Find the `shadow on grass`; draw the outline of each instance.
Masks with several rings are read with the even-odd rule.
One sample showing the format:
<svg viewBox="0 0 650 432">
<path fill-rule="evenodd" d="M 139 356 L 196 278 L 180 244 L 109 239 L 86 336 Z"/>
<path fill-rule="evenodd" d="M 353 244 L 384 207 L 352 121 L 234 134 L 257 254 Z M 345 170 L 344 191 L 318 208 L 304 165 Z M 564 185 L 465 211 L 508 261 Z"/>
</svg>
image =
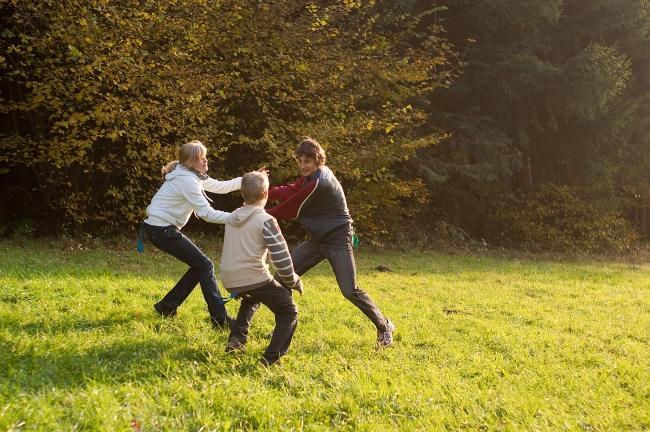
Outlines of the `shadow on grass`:
<svg viewBox="0 0 650 432">
<path fill-rule="evenodd" d="M 61 321 L 45 324 L 37 322 L 23 323 L 0 316 L 0 321 L 11 336 L 7 338 L 0 332 L 0 381 L 6 383 L 4 387 L 8 394 L 27 393 L 36 393 L 45 389 L 50 390 L 83 387 L 90 383 L 105 383 L 109 385 L 132 382 L 154 381 L 173 377 L 185 372 L 188 366 L 200 375 L 210 369 L 230 373 L 234 371 L 242 375 L 259 374 L 257 362 L 252 363 L 250 359 L 234 359 L 224 353 L 226 333 L 215 333 L 214 345 L 192 346 L 180 335 L 166 332 L 170 329 L 164 320 L 143 321 L 143 325 L 151 327 L 155 335 L 141 335 L 139 340 L 108 342 L 102 339 L 103 334 L 114 336 L 115 327 L 134 322 L 132 317 L 109 316 L 98 320 L 81 319 Z M 126 331 L 123 338 L 132 338 Z M 201 365 L 198 370 L 194 369 L 197 364 Z M 107 332 L 92 332 L 103 329 Z M 90 347 L 87 339 L 92 339 Z"/>
<path fill-rule="evenodd" d="M 159 366 L 161 361 L 166 358 L 177 360 L 171 342 L 151 340 L 144 341 L 96 346 L 88 349 L 76 350 L 74 346 L 67 345 L 62 351 L 47 351 L 35 353 L 28 349 L 23 349 L 20 353 L 10 352 L 3 354 L 0 358 L 5 365 L 0 372 L 0 380 L 4 380 L 14 392 L 37 391 L 41 389 L 79 387 L 88 382 L 103 382 L 111 384 L 125 382 L 146 380 L 164 375 L 164 370 Z"/>
<path fill-rule="evenodd" d="M 157 251 L 149 251 L 143 255 L 133 252 L 114 251 L 109 248 L 100 248 L 90 251 L 64 251 L 50 248 L 44 245 L 39 245 L 32 249 L 22 249 L 8 248 L 4 250 L 5 254 L 0 257 L 0 267 L 2 271 L 0 275 L 22 279 L 45 277 L 73 277 L 78 278 L 127 276 L 131 277 L 154 276 L 158 278 L 169 278 L 176 279 L 180 278 L 187 268 L 183 263 L 164 253 Z M 0 253 L 3 245 L 0 241 Z"/>
<path fill-rule="evenodd" d="M 126 331 L 123 337 L 129 341 L 108 342 L 102 338 L 104 332 L 92 332 L 105 329 L 107 335 L 114 337 L 114 328 L 132 322 L 133 318 L 110 316 L 98 320 L 80 319 L 48 323 L 32 322 L 24 324 L 1 317 L 2 326 L 8 331 L 9 339 L 0 332 L 0 381 L 5 382 L 10 395 L 17 392 L 37 392 L 42 389 L 82 387 L 90 382 L 101 382 L 109 384 L 153 380 L 175 375 L 188 362 L 206 363 L 212 353 L 188 346 L 185 341 L 164 333 L 165 325 L 163 321 L 152 323 L 148 321 L 143 324 L 151 326 L 155 333 L 149 337 L 141 335 L 139 340 L 134 340 Z"/>
<path fill-rule="evenodd" d="M 358 275 L 365 277 L 426 277 L 430 276 L 445 277 L 457 277 L 470 274 L 477 278 L 498 273 L 504 275 L 525 273 L 531 275 L 562 271 L 573 266 L 582 268 L 571 268 L 565 279 L 587 278 L 592 281 L 602 278 L 603 266 L 590 267 L 591 260 L 555 260 L 545 256 L 502 256 L 490 253 L 480 254 L 425 252 L 368 251 L 362 250 L 355 253 Z M 186 266 L 166 254 L 151 248 L 144 254 L 99 247 L 90 251 L 71 251 L 52 249 L 35 242 L 34 249 L 11 254 L 12 258 L 0 258 L 0 266 L 5 276 L 26 280 L 33 278 L 71 277 L 81 281 L 105 277 L 113 279 L 125 277 L 132 280 L 177 280 L 186 271 Z M 334 274 L 326 260 L 307 273 L 305 277 L 330 276 L 334 282 Z M 8 294 L 3 301 L 16 301 L 12 296 L 19 294 Z M 218 263 L 218 255 L 209 252 L 214 262 Z M 11 246 L 5 244 L 9 252 L 13 252 Z"/>
<path fill-rule="evenodd" d="M 23 323 L 17 317 L 11 316 L 0 316 L 0 321 L 5 329 L 9 329 L 9 332 L 17 335 L 23 333 L 32 336 L 45 334 L 54 336 L 64 333 L 80 333 L 89 332 L 101 329 L 108 329 L 118 326 L 128 324 L 133 322 L 134 318 L 130 317 L 113 315 L 99 319 L 76 318 L 67 320 L 58 319 L 55 321 L 48 320 L 48 316 L 37 316 L 34 321 Z"/>
</svg>

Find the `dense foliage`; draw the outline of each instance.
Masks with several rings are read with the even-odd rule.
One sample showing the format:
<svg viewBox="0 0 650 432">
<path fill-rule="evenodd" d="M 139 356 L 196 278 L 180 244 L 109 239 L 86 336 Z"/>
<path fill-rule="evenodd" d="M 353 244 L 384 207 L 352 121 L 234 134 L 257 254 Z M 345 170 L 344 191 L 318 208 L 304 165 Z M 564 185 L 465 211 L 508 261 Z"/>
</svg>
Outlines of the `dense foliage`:
<svg viewBox="0 0 650 432">
<path fill-rule="evenodd" d="M 432 205 L 428 212 L 438 221 L 446 221 L 445 227 L 463 227 L 460 240 L 472 243 L 499 245 L 536 251 L 551 250 L 565 252 L 588 252 L 593 253 L 626 252 L 636 237 L 625 221 L 614 214 L 600 211 L 580 198 L 568 187 L 549 184 L 537 186 L 527 194 L 514 193 L 493 182 L 470 181 L 460 176 L 452 176 L 444 188 L 440 188 L 432 201 L 448 203 L 447 205 Z M 452 229 L 448 236 L 459 235 Z"/>
<path fill-rule="evenodd" d="M 264 164 L 272 169 L 273 182 L 289 181 L 296 173 L 290 153 L 299 135 L 312 135 L 326 146 L 331 165 L 343 182 L 359 231 L 376 239 L 419 237 L 444 222 L 488 243 L 539 249 L 625 250 L 635 237 L 625 219 L 650 205 L 650 0 L 358 1 L 354 0 L 250 2 L 236 0 L 171 2 L 104 0 L 54 2 L 2 0 L 0 47 L 2 122 L 0 161 L 2 222 L 6 233 L 25 220 L 36 230 L 119 228 L 135 224 L 159 182 L 159 166 L 173 158 L 176 147 L 188 139 L 200 139 L 209 145 L 213 176 L 227 178 Z M 237 202 L 222 199 L 218 204 L 229 207 Z"/>
<path fill-rule="evenodd" d="M 293 178 L 296 170 L 290 155 L 300 135 L 312 135 L 326 145 L 332 166 L 350 187 L 350 203 L 357 218 L 367 231 L 376 233 L 405 214 L 411 213 L 427 194 L 422 183 L 413 178 L 399 178 L 389 167 L 411 156 L 417 148 L 436 143 L 437 136 L 414 140 L 412 130 L 425 116 L 407 102 L 410 97 L 440 86 L 447 74 L 449 46 L 437 40 L 439 29 L 434 27 L 416 38 L 410 36 L 418 19 L 390 2 L 280 2 L 252 4 L 240 1 L 141 2 L 92 0 L 3 2 L 2 64 L 5 74 L 2 84 L 5 131 L 1 139 L 4 180 L 4 224 L 22 216 L 50 226 L 105 227 L 137 222 L 159 183 L 159 166 L 174 158 L 178 144 L 197 138 L 209 145 L 214 177 L 230 177 L 264 164 L 272 169 L 275 182 Z M 413 205 L 400 207 L 405 200 Z"/>
<path fill-rule="evenodd" d="M 441 21 L 466 66 L 463 73 L 446 92 L 431 94 L 430 124 L 443 127 L 453 135 L 444 145 L 421 150 L 411 165 L 426 180 L 433 192 L 434 211 L 476 236 L 502 243 L 530 246 L 533 237 L 540 248 L 567 249 L 570 244 L 581 245 L 585 234 L 580 227 L 588 223 L 590 232 L 611 232 L 610 242 L 617 251 L 622 243 L 627 246 L 633 237 L 620 218 L 631 207 L 648 207 L 650 139 L 649 116 L 650 2 L 643 0 L 554 0 L 532 1 L 511 0 L 489 1 L 448 0 L 448 9 Z M 574 229 L 566 230 L 562 227 L 568 220 L 557 225 L 542 224 L 529 210 L 545 202 L 538 194 L 552 184 L 565 186 L 572 199 L 563 201 L 564 213 L 574 215 Z M 517 235 L 512 231 L 524 226 L 511 219 L 515 216 L 529 226 L 527 234 Z M 487 211 L 483 204 L 501 205 L 501 210 Z M 542 208 L 543 212 L 553 212 L 552 208 Z"/>
</svg>

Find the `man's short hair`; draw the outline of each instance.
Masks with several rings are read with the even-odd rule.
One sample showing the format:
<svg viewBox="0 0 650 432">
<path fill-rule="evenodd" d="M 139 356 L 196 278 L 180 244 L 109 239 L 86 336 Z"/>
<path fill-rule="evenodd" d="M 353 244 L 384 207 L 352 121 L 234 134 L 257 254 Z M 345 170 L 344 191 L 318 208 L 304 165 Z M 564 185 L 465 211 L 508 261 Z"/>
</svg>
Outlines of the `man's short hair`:
<svg viewBox="0 0 650 432">
<path fill-rule="evenodd" d="M 301 141 L 294 152 L 294 157 L 298 158 L 303 156 L 314 159 L 319 166 L 325 165 L 326 161 L 326 155 L 324 150 L 321 146 L 315 139 L 308 137 L 302 137 Z"/>
<path fill-rule="evenodd" d="M 264 193 L 269 189 L 269 181 L 267 175 L 257 171 L 245 173 L 242 179 L 241 188 L 241 193 L 246 203 L 250 203 L 250 204 L 258 202 L 264 198 Z"/>
</svg>

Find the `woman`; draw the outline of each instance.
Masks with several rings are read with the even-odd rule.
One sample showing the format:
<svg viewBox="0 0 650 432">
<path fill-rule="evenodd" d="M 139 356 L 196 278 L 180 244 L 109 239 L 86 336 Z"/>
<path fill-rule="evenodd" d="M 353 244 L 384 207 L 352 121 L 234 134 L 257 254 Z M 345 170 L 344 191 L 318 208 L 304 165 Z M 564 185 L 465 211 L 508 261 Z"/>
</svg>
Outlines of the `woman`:
<svg viewBox="0 0 650 432">
<path fill-rule="evenodd" d="M 353 236 L 352 223 L 343 189 L 331 170 L 325 165 L 326 159 L 325 151 L 316 140 L 305 136 L 296 149 L 294 154 L 301 177 L 293 183 L 269 189 L 268 199 L 281 201 L 280 205 L 266 211 L 277 219 L 287 219 L 298 218 L 309 235 L 309 239 L 299 245 L 290 253 L 296 273 L 301 276 L 326 258 L 333 270 L 342 294 L 371 320 L 377 331 L 377 343 L 381 348 L 393 344 L 393 334 L 396 328 L 394 324 L 384 316 L 369 295 L 357 286 L 356 272 L 352 241 Z"/>
<path fill-rule="evenodd" d="M 164 298 L 154 305 L 155 310 L 164 317 L 170 317 L 175 315 L 179 307 L 199 282 L 213 325 L 223 329 L 227 328 L 229 319 L 220 295 L 214 273 L 213 263 L 192 241 L 180 232 L 193 213 L 207 222 L 224 224 L 230 213 L 213 209 L 210 205 L 204 191 L 224 194 L 240 189 L 242 177 L 226 181 L 220 181 L 209 177 L 206 173 L 208 169 L 207 148 L 199 141 L 191 141 L 181 146 L 178 152 L 178 160 L 168 163 L 162 170 L 165 180 L 146 210 L 148 216 L 142 224 L 147 237 L 153 245 L 189 265 L 189 269 Z"/>
</svg>

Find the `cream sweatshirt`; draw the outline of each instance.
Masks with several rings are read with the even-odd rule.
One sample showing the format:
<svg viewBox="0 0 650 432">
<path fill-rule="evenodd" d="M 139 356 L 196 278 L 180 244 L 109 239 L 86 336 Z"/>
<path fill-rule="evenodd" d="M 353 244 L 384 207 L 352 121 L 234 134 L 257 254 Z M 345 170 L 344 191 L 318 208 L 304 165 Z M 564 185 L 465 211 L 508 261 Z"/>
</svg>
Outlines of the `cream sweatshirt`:
<svg viewBox="0 0 650 432">
<path fill-rule="evenodd" d="M 231 292 L 238 293 L 252 290 L 269 282 L 273 279 L 266 261 L 269 257 L 282 281 L 287 287 L 302 291 L 302 283 L 299 277 L 295 274 L 289 250 L 275 219 L 266 212 L 263 207 L 255 205 L 244 205 L 233 212 L 228 218 L 226 224 L 219 278 L 226 289 Z"/>
</svg>

